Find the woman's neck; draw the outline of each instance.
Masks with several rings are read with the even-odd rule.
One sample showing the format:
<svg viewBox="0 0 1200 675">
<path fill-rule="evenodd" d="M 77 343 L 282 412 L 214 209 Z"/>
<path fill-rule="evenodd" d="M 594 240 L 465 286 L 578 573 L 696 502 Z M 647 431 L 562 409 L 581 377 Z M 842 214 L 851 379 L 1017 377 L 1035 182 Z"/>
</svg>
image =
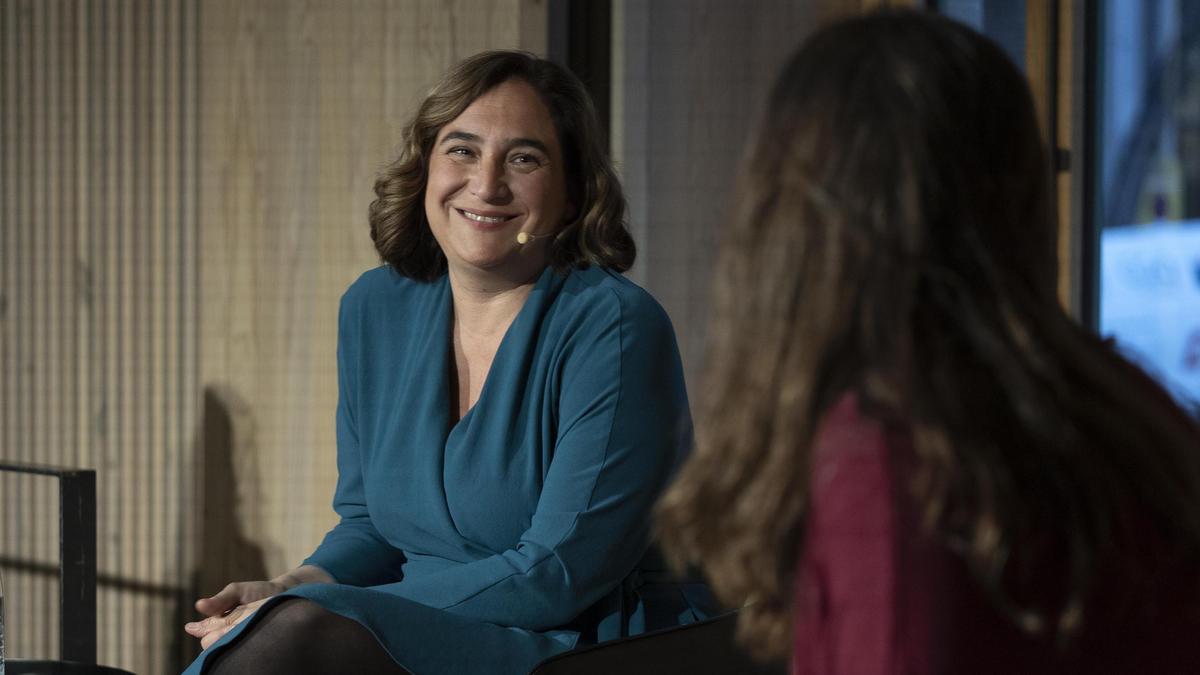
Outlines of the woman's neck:
<svg viewBox="0 0 1200 675">
<path fill-rule="evenodd" d="M 454 357 L 451 361 L 451 414 L 455 421 L 460 420 L 477 401 L 503 337 L 526 301 L 537 279 L 537 274 L 525 280 L 506 280 L 475 275 L 459 275 L 452 269 L 449 274 L 453 303 L 452 347 Z"/>
<path fill-rule="evenodd" d="M 526 279 L 512 278 L 482 274 L 462 274 L 450 269 L 449 276 L 454 312 L 454 322 L 457 334 L 469 340 L 485 340 L 502 336 L 520 310 L 540 275 L 540 271 Z"/>
</svg>

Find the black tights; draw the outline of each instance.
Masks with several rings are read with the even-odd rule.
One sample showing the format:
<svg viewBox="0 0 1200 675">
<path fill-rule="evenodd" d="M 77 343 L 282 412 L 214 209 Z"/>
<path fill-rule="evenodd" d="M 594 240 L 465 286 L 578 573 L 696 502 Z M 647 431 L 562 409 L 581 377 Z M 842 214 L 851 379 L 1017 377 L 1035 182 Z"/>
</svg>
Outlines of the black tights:
<svg viewBox="0 0 1200 675">
<path fill-rule="evenodd" d="M 409 675 L 408 671 L 396 664 L 371 633 L 358 622 L 328 611 L 307 599 L 291 598 L 274 605 L 235 641 L 212 659 L 205 670 L 212 675 L 227 675 L 232 673 L 281 674 L 356 673 L 375 673 L 387 675 Z"/>
</svg>

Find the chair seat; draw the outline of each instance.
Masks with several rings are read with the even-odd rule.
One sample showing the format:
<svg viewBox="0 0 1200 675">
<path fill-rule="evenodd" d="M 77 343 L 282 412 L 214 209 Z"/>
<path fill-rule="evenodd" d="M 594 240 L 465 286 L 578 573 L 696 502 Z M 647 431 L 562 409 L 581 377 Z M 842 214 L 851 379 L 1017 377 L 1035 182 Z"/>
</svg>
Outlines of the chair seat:
<svg viewBox="0 0 1200 675">
<path fill-rule="evenodd" d="M 128 671 L 111 667 L 68 661 L 63 661 L 28 659 L 6 659 L 4 663 L 6 675 L 134 675 Z"/>
<path fill-rule="evenodd" d="M 783 675 L 787 674 L 787 663 L 782 661 L 763 663 L 755 660 L 735 642 L 737 612 L 732 612 L 704 621 L 608 642 L 560 654 L 545 660 L 535 667 L 530 675 L 595 675 L 617 673 L 624 675 L 692 675 L 696 674 Z"/>
</svg>

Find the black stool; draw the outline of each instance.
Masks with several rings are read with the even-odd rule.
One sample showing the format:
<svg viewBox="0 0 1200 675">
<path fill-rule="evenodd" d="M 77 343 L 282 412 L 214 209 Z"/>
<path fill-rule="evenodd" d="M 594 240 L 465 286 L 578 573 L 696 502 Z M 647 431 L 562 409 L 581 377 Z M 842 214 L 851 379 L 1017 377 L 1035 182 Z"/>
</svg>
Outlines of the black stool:
<svg viewBox="0 0 1200 675">
<path fill-rule="evenodd" d="M 762 663 L 753 659 L 736 644 L 735 637 L 737 613 L 731 612 L 711 619 L 682 626 L 610 641 L 560 654 L 543 661 L 534 668 L 531 675 L 606 675 L 614 673 L 625 675 L 693 675 L 697 673 L 741 675 L 786 675 L 787 662 Z"/>
</svg>

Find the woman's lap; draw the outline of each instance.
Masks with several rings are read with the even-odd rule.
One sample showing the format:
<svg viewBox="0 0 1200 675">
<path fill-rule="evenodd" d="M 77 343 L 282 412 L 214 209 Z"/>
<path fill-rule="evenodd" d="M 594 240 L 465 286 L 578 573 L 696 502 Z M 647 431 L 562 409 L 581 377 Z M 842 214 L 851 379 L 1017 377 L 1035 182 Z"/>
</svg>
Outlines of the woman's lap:
<svg viewBox="0 0 1200 675">
<path fill-rule="evenodd" d="M 372 637 L 398 667 L 419 675 L 427 673 L 447 674 L 487 672 L 504 673 L 526 673 L 542 659 L 569 649 L 573 644 L 545 634 L 481 622 L 451 612 L 426 606 L 389 593 L 363 588 L 332 584 L 311 584 L 293 589 L 266 604 L 253 616 L 203 654 L 186 670 L 186 675 L 214 672 L 211 665 L 240 650 L 242 641 L 257 632 L 257 625 L 278 608 L 291 604 L 290 598 L 303 598 L 330 614 L 353 624 L 360 634 Z"/>
<path fill-rule="evenodd" d="M 408 675 L 408 671 L 397 665 L 384 648 L 367 629 L 353 620 L 326 610 L 316 603 L 300 598 L 288 598 L 259 610 L 265 613 L 245 630 L 238 640 L 210 659 L 205 671 L 214 675 L 230 673 L 306 673 L 365 672 L 398 675 Z"/>
</svg>

